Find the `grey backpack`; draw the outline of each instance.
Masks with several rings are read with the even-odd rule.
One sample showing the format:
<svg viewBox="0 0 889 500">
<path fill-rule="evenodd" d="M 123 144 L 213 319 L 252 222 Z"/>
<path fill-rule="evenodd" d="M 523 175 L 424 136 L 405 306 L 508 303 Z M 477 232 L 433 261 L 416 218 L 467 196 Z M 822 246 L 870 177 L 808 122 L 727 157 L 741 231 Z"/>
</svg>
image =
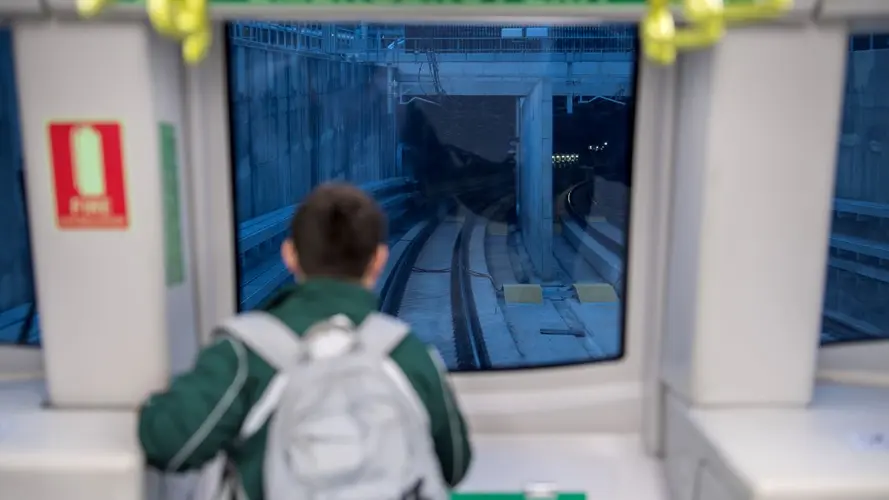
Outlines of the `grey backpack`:
<svg viewBox="0 0 889 500">
<path fill-rule="evenodd" d="M 301 338 L 273 316 L 262 312 L 249 312 L 232 318 L 222 325 L 223 332 L 241 341 L 276 369 L 277 373 L 248 415 L 241 429 L 241 440 L 247 439 L 269 422 L 264 468 L 263 491 L 267 500 L 399 500 L 405 498 L 446 500 L 449 496 L 434 449 L 428 412 L 404 374 L 389 356 L 409 332 L 409 327 L 398 319 L 382 314 L 371 314 L 357 327 L 345 316 L 337 315 L 312 326 Z"/>
</svg>

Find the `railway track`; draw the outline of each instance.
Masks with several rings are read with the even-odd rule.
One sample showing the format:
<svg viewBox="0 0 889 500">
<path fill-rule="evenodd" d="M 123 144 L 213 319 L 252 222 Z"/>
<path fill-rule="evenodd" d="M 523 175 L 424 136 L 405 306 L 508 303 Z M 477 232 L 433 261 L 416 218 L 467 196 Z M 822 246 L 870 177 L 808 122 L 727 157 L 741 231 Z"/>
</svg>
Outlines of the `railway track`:
<svg viewBox="0 0 889 500">
<path fill-rule="evenodd" d="M 472 285 L 472 273 L 469 263 L 470 243 L 477 218 L 476 214 L 467 214 L 454 243 L 450 271 L 450 287 L 451 311 L 458 368 L 462 370 L 482 370 L 491 368 L 491 361 L 485 341 L 484 332 L 479 320 Z"/>
<path fill-rule="evenodd" d="M 413 232 L 409 241 L 394 266 L 380 292 L 380 308 L 381 312 L 394 316 L 398 315 L 404 296 L 407 283 L 423 248 L 441 221 L 438 216 L 430 216 L 420 223 L 409 233 Z"/>
<path fill-rule="evenodd" d="M 484 329 L 478 313 L 472 279 L 478 275 L 493 280 L 490 276 L 472 269 L 472 249 L 477 247 L 479 242 L 473 242 L 473 233 L 478 237 L 478 229 L 485 220 L 486 211 L 502 204 L 504 200 L 487 192 L 463 196 L 463 200 L 457 200 L 416 224 L 399 243 L 404 247 L 397 250 L 398 256 L 380 290 L 381 311 L 391 315 L 400 315 L 417 322 L 426 341 L 437 347 L 452 368 L 471 371 L 492 368 L 492 361 L 486 343 Z M 450 323 L 453 335 L 447 336 L 441 327 Z M 441 275 L 439 282 L 431 275 Z"/>
<path fill-rule="evenodd" d="M 617 242 L 603 233 L 594 225 L 590 224 L 586 218 L 586 215 L 593 213 L 592 208 L 597 204 L 592 195 L 594 184 L 591 180 L 576 185 L 568 191 L 565 202 L 565 209 L 571 219 L 575 221 L 583 230 L 610 251 L 616 255 L 623 256 L 625 252 L 625 248 Z"/>
</svg>

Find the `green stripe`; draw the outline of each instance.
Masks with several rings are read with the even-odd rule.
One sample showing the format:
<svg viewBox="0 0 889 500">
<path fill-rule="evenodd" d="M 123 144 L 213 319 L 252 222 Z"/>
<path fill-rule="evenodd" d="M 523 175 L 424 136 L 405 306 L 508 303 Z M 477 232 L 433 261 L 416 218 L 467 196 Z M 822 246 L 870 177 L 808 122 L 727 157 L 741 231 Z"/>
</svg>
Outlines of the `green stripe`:
<svg viewBox="0 0 889 500">
<path fill-rule="evenodd" d="M 574 5 L 607 6 L 645 6 L 645 0 L 209 0 L 210 6 L 243 6 L 247 5 L 260 7 L 273 5 L 277 6 L 288 5 L 296 6 L 315 5 L 353 5 L 357 4 L 374 5 L 471 5 L 480 6 L 503 5 L 513 6 L 520 5 L 545 6 Z M 144 0 L 118 0 L 118 3 L 144 5 Z"/>
<path fill-rule="evenodd" d="M 526 500 L 525 493 L 452 493 L 451 500 Z M 557 493 L 554 500 L 586 500 L 586 493 L 569 492 L 567 493 Z"/>
</svg>

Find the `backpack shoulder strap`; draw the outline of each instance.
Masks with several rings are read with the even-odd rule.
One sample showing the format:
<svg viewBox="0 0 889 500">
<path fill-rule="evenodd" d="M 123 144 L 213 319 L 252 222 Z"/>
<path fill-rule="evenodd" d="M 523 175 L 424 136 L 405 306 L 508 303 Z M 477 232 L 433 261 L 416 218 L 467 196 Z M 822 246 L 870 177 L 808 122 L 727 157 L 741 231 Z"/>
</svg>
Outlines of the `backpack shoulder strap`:
<svg viewBox="0 0 889 500">
<path fill-rule="evenodd" d="M 358 327 L 357 332 L 365 349 L 382 357 L 388 356 L 404 339 L 411 330 L 408 324 L 394 317 L 380 313 L 370 313 L 362 322 Z"/>
<path fill-rule="evenodd" d="M 252 311 L 234 316 L 225 320 L 216 329 L 216 334 L 229 335 L 241 341 L 278 371 L 290 365 L 303 354 L 303 343 L 294 332 L 276 317 L 268 313 L 260 311 Z"/>
<path fill-rule="evenodd" d="M 381 313 L 372 313 L 358 326 L 357 333 L 366 352 L 382 360 L 384 372 L 394 383 L 396 388 L 404 395 L 416 414 L 427 427 L 430 422 L 428 411 L 419 396 L 415 391 L 411 382 L 400 367 L 389 357 L 393 350 L 407 337 L 411 329 L 407 323 L 394 317 Z"/>
</svg>

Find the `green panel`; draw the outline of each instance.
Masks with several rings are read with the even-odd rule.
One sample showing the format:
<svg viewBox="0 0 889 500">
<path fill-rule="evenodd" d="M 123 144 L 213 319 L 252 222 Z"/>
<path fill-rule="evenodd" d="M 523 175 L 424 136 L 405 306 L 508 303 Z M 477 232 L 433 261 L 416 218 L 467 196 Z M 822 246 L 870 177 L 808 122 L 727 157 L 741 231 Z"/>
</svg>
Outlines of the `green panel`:
<svg viewBox="0 0 889 500">
<path fill-rule="evenodd" d="M 433 6 L 448 5 L 463 6 L 467 5 L 476 6 L 494 6 L 498 5 L 511 6 L 521 5 L 558 7 L 564 5 L 588 5 L 592 7 L 620 7 L 625 6 L 638 7 L 646 5 L 646 0 L 208 0 L 210 6 L 288 6 L 327 5 L 331 6 L 366 5 L 428 5 Z M 755 0 L 725 0 L 725 5 L 750 3 Z M 144 4 L 146 0 L 116 0 L 121 4 Z M 680 3 L 680 0 L 673 0 L 673 3 Z"/>
<path fill-rule="evenodd" d="M 176 132 L 174 126 L 168 123 L 159 123 L 162 176 L 164 204 L 163 203 L 164 222 L 165 264 L 166 282 L 167 286 L 174 286 L 182 283 L 185 278 L 184 259 L 182 245 L 181 210 L 181 203 L 179 187 L 179 171 Z"/>
<path fill-rule="evenodd" d="M 517 493 L 452 493 L 451 500 L 526 500 L 526 495 L 521 492 Z M 554 500 L 586 500 L 586 493 L 567 492 L 569 493 L 558 493 Z"/>
<path fill-rule="evenodd" d="M 507 6 L 526 5 L 539 7 L 544 6 L 550 6 L 556 8 L 563 6 L 589 5 L 591 7 L 640 7 L 645 6 L 646 0 L 208 0 L 211 6 L 258 6 L 273 5 L 277 6 L 288 5 L 298 6 L 313 5 L 345 6 L 352 5 L 428 5 L 432 6 L 449 5 L 493 6 L 500 5 Z M 144 5 L 146 0 L 117 0 L 119 4 L 136 5 Z M 726 5 L 750 3 L 755 0 L 725 0 Z M 674 4 L 681 0 L 673 0 Z"/>
</svg>

